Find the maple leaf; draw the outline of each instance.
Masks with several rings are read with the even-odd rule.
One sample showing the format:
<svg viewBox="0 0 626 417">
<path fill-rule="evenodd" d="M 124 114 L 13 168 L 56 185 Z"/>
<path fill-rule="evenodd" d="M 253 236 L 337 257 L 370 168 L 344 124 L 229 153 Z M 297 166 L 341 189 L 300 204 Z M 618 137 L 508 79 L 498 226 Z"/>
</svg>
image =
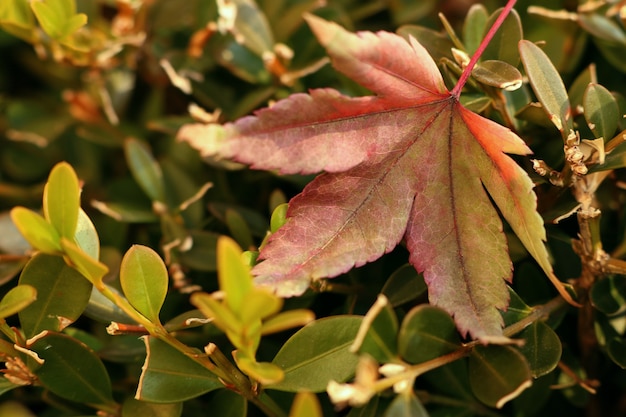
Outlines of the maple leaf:
<svg viewBox="0 0 626 417">
<path fill-rule="evenodd" d="M 545 232 L 528 175 L 507 154 L 527 155 L 531 152 L 524 142 L 507 128 L 465 109 L 446 88 L 434 61 L 415 39 L 408 40 L 388 32 L 349 32 L 335 24 L 310 15 L 306 20 L 328 53 L 335 68 L 374 93 L 368 97 L 348 97 L 332 89 L 316 89 L 307 94 L 295 94 L 234 123 L 184 126 L 178 136 L 207 155 L 232 159 L 258 169 L 277 170 L 286 174 L 323 172 L 290 201 L 287 223 L 269 238 L 253 271 L 258 284 L 270 286 L 281 296 L 302 294 L 313 279 L 333 277 L 378 258 L 405 239 L 412 265 L 425 276 L 431 303 L 447 310 L 453 316 L 460 332 L 484 340 L 495 340 L 503 334 L 500 311 L 508 306 L 507 282 L 512 278 L 512 267 L 500 218 L 494 204 L 547 274 L 556 282 L 544 244 Z"/>
</svg>

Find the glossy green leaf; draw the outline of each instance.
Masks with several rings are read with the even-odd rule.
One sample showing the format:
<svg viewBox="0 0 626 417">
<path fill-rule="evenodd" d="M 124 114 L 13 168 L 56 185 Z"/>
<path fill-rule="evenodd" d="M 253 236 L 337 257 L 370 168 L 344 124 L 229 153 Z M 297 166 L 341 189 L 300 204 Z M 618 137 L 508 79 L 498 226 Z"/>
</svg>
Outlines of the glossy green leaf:
<svg viewBox="0 0 626 417">
<path fill-rule="evenodd" d="M 380 363 L 387 363 L 392 361 L 397 358 L 397 354 L 398 348 L 397 344 L 398 322 L 396 315 L 392 307 L 384 295 L 379 296 L 373 307 L 369 310 L 362 322 L 357 338 L 351 349 L 351 350 L 360 354 L 367 354 L 376 360 Z"/>
<path fill-rule="evenodd" d="M 218 238 L 217 251 L 218 277 L 220 288 L 225 294 L 225 302 L 230 310 L 236 314 L 243 308 L 244 304 L 248 302 L 247 297 L 250 292 L 253 288 L 252 281 L 252 277 L 250 273 L 250 268 L 242 260 L 242 252 L 240 248 L 234 240 L 226 236 Z"/>
<path fill-rule="evenodd" d="M 225 389 L 221 389 L 209 394 L 207 404 L 207 408 L 212 416 L 227 417 L 246 417 L 248 414 L 248 404 L 243 396 L 233 391 Z"/>
<path fill-rule="evenodd" d="M 79 272 L 90 282 L 97 286 L 102 285 L 102 280 L 108 271 L 108 267 L 102 263 L 95 259 L 85 252 L 71 240 L 65 238 L 61 238 L 61 246 L 65 254 L 75 268 Z"/>
<path fill-rule="evenodd" d="M 55 228 L 40 215 L 31 210 L 21 207 L 16 207 L 11 210 L 11 218 L 22 235 L 31 246 L 36 249 L 43 252 L 50 253 L 60 252 L 61 250 L 59 235 Z"/>
<path fill-rule="evenodd" d="M 618 314 L 626 309 L 626 277 L 619 275 L 615 276 L 611 276 L 598 280 L 593 286 L 590 292 L 591 303 L 595 308 L 605 314 L 610 315 Z"/>
<path fill-rule="evenodd" d="M 77 402 L 97 404 L 113 404 L 111 384 L 108 373 L 102 362 L 92 350 L 82 343 L 64 334 L 49 332 L 35 341 L 29 348 L 38 354 L 45 362 L 37 369 L 36 374 L 43 386 L 58 396 Z"/>
<path fill-rule="evenodd" d="M 503 61 L 515 67 L 519 64 L 519 56 L 514 47 L 523 38 L 522 27 L 519 15 L 514 8 L 507 16 L 502 24 L 492 39 L 487 46 L 481 57 L 482 61 L 493 60 Z M 493 25 L 503 10 L 499 9 L 493 12 L 485 24 L 484 28 L 483 38 L 487 32 Z"/>
<path fill-rule="evenodd" d="M 413 266 L 407 263 L 395 270 L 385 283 L 381 291 L 388 299 L 392 306 L 396 307 L 413 300 L 425 294 L 428 289 L 424 281 L 423 275 L 418 273 Z"/>
<path fill-rule="evenodd" d="M 152 201 L 165 202 L 165 189 L 162 170 L 158 163 L 155 159 L 147 145 L 137 139 L 131 138 L 125 141 L 124 148 L 127 162 L 134 178 L 141 188 Z"/>
<path fill-rule="evenodd" d="M 500 408 L 507 402 L 519 395 L 522 391 L 532 384 L 532 376 L 524 356 L 518 351 L 510 346 L 494 345 L 478 346 L 472 351 L 469 360 L 469 374 L 470 382 L 474 395 L 485 404 L 493 407 Z"/>
<path fill-rule="evenodd" d="M 263 322 L 261 330 L 262 335 L 272 334 L 293 328 L 303 326 L 315 320 L 315 315 L 312 311 L 304 309 L 296 309 L 282 312 L 271 317 Z"/>
<path fill-rule="evenodd" d="M 124 403 L 121 412 L 121 417 L 181 417 L 183 409 L 183 402 L 178 402 L 166 404 L 160 404 L 136 400 L 136 399 L 129 398 Z"/>
<path fill-rule="evenodd" d="M 396 396 L 395 398 L 385 412 L 384 417 L 428 417 L 429 415 L 412 390 L 410 391 L 406 391 Z"/>
<path fill-rule="evenodd" d="M 526 40 L 519 42 L 519 50 L 522 61 L 534 92 L 552 122 L 561 131 L 569 132 L 573 127 L 569 100 L 562 80 L 558 72 L 546 54 L 535 44 Z"/>
<path fill-rule="evenodd" d="M 19 312 L 19 319 L 26 338 L 32 337 L 45 330 L 59 331 L 76 320 L 81 315 L 87 304 L 91 293 L 91 284 L 79 273 L 74 269 L 68 266 L 61 257 L 43 254 L 37 254 L 31 259 L 22 272 L 19 281 L 20 285 L 29 285 L 36 289 L 38 299 Z"/>
<path fill-rule="evenodd" d="M 281 226 L 285 224 L 286 220 L 286 215 L 288 208 L 288 203 L 282 203 L 275 208 L 272 213 L 270 221 L 270 231 L 273 233 L 277 231 Z"/>
<path fill-rule="evenodd" d="M 152 249 L 148 247 L 140 245 L 134 245 L 127 251 L 122 260 L 120 268 L 120 282 L 124 293 L 129 302 L 136 310 L 154 323 L 158 323 L 160 310 L 166 297 L 169 279 L 166 266 L 160 256 Z"/>
<path fill-rule="evenodd" d="M 602 85 L 591 83 L 586 89 L 583 98 L 583 105 L 585 118 L 589 127 L 597 138 L 604 138 L 606 142 L 611 139 L 616 131 L 621 117 L 617 102 L 611 93 Z"/>
<path fill-rule="evenodd" d="M 330 380 L 341 382 L 346 380 L 354 374 L 359 357 L 349 351 L 363 318 L 354 316 L 334 316 L 315 321 L 297 332 L 284 344 L 272 362 L 282 368 L 286 374 L 284 380 L 277 384 L 270 385 L 266 388 L 284 391 L 295 392 L 306 390 L 313 392 L 321 392 L 325 390 L 327 385 Z"/>
<path fill-rule="evenodd" d="M 580 109 L 583 104 L 583 98 L 586 91 L 590 83 L 594 82 L 597 78 L 595 64 L 590 64 L 585 70 L 580 73 L 570 85 L 568 89 L 568 94 L 572 109 L 573 108 L 578 108 Z"/>
<path fill-rule="evenodd" d="M 579 13 L 578 18 L 579 24 L 587 31 L 595 37 L 613 43 L 621 44 L 622 46 L 626 45 L 626 34 L 623 28 L 622 28 L 613 20 L 599 13 Z"/>
<path fill-rule="evenodd" d="M 522 86 L 522 75 L 515 67 L 503 61 L 493 60 L 480 62 L 472 71 L 472 76 L 478 81 L 483 84 L 510 91 L 516 90 Z"/>
<path fill-rule="evenodd" d="M 137 400 L 159 403 L 181 402 L 198 396 L 224 386 L 214 374 L 204 367 L 179 351 L 164 342 L 152 337 L 145 337 L 147 352 L 146 360 L 142 368 L 142 372 L 135 397 Z"/>
<path fill-rule="evenodd" d="M 67 162 L 58 163 L 52 170 L 44 189 L 43 200 L 43 207 L 44 215 L 50 224 L 56 229 L 60 236 L 70 239 L 74 238 L 79 216 L 80 206 L 80 189 L 78 179 L 74 170 Z"/>
<path fill-rule="evenodd" d="M 533 378 L 538 378 L 549 373 L 555 369 L 561 357 L 562 349 L 561 342 L 557 334 L 543 321 L 534 322 L 517 336 L 526 342 L 520 348 L 521 353 L 525 356 L 528 362 Z"/>
<path fill-rule="evenodd" d="M 487 10 L 484 5 L 478 3 L 471 6 L 466 15 L 463 27 L 463 40 L 467 54 L 471 55 L 475 52 L 483 38 L 483 35 L 488 28 L 486 28 L 487 21 L 489 17 Z"/>
<path fill-rule="evenodd" d="M 424 362 L 457 350 L 461 347 L 460 339 L 454 322 L 448 313 L 441 309 L 427 304 L 423 304 L 412 309 L 403 320 L 398 337 L 398 352 L 403 359 L 413 364 Z"/>
<path fill-rule="evenodd" d="M 10 289 L 0 301 L 0 319 L 4 319 L 22 310 L 35 301 L 37 297 L 37 291 L 35 287 L 27 284 L 20 284 Z"/>
<path fill-rule="evenodd" d="M 289 417 L 323 417 L 321 407 L 317 398 L 315 395 L 309 392 L 299 392 L 296 396 L 293 402 L 289 415 Z"/>
</svg>

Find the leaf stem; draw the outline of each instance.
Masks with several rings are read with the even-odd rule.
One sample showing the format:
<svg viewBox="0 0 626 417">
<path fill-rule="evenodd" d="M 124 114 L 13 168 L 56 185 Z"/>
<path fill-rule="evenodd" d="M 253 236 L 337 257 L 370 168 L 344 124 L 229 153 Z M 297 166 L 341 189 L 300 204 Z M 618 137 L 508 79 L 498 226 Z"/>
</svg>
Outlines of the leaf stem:
<svg viewBox="0 0 626 417">
<path fill-rule="evenodd" d="M 451 92 L 452 96 L 458 99 L 460 96 L 462 90 L 470 75 L 473 68 L 488 45 L 491 40 L 506 18 L 515 4 L 517 0 L 508 0 L 502 11 L 486 35 L 473 55 L 454 88 Z"/>
</svg>

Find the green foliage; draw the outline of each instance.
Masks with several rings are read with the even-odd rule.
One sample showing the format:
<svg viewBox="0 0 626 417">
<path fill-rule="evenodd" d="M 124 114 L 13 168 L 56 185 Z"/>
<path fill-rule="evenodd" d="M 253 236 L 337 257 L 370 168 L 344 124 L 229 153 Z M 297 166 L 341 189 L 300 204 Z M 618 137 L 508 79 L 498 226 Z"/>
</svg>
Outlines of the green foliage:
<svg viewBox="0 0 626 417">
<path fill-rule="evenodd" d="M 0 415 L 35 416 L 173 417 L 210 415 L 236 417 L 546 416 L 623 416 L 626 357 L 626 208 L 624 204 L 626 108 L 626 25 L 619 1 L 519 1 L 486 46 L 483 41 L 507 1 L 490 0 L 462 9 L 456 1 L 256 0 L 168 0 L 115 2 L 106 0 L 1 0 L 0 9 L 0 313 Z M 450 310 L 433 305 L 433 280 L 407 263 L 407 239 L 376 262 L 354 268 L 332 280 L 318 276 L 300 297 L 284 299 L 256 283 L 252 268 L 266 261 L 263 250 L 287 227 L 293 227 L 294 197 L 313 181 L 313 176 L 254 171 L 235 161 L 213 157 L 226 124 L 293 95 L 324 87 L 367 101 L 371 92 L 328 65 L 326 53 L 303 18 L 308 13 L 339 24 L 348 32 L 384 30 L 421 43 L 434 60 L 449 91 L 465 73 L 470 75 L 458 99 L 465 108 L 515 132 L 534 153 L 514 160 L 534 184 L 538 213 L 545 224 L 547 254 L 538 265 L 515 232 L 515 218 L 502 222 L 503 211 L 478 214 L 467 228 L 476 234 L 489 228 L 481 218 L 503 225 L 494 236 L 470 247 L 480 271 L 489 271 L 496 259 L 487 255 L 489 244 L 505 238 L 513 268 L 506 308 L 486 307 L 502 335 L 474 340 L 460 333 Z M 177 131 L 192 123 L 201 123 L 217 140 L 203 143 L 203 155 L 177 139 Z M 399 201 L 389 202 L 389 217 L 373 216 L 373 231 L 391 222 Z M 398 128 L 383 116 L 369 127 L 384 133 Z M 465 71 L 470 58 L 482 45 L 486 47 L 475 67 Z M 307 227 L 324 229 L 330 216 L 322 215 Z M 298 258 L 303 248 L 292 244 L 283 255 Z M 294 160 L 315 160 L 305 149 Z M 440 158 L 430 172 L 448 167 Z M 340 56 L 349 44 L 333 45 Z M 323 211 L 337 202 L 326 201 L 317 208 Z M 461 284 L 445 289 L 465 294 Z M 434 149 L 420 144 L 420 156 Z M 341 151 L 338 140 L 327 151 Z M 304 228 L 301 241 L 313 238 Z"/>
</svg>

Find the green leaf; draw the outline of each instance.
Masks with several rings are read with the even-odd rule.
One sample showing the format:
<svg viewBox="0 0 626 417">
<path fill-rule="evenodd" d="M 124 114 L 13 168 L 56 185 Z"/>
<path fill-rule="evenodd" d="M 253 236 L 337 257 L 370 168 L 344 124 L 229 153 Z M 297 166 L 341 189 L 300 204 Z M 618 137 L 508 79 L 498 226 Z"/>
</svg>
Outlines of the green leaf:
<svg viewBox="0 0 626 417">
<path fill-rule="evenodd" d="M 284 391 L 295 392 L 306 390 L 313 392 L 321 392 L 325 390 L 327 385 L 330 380 L 341 382 L 346 380 L 354 374 L 359 357 L 350 352 L 350 347 L 356 337 L 362 318 L 354 316 L 334 316 L 315 321 L 297 332 L 284 344 L 272 362 L 282 368 L 286 374 L 284 380 L 277 384 L 270 385 L 266 388 Z"/>
<path fill-rule="evenodd" d="M 478 81 L 483 84 L 510 91 L 516 90 L 522 86 L 522 75 L 515 67 L 503 61 L 493 60 L 480 62 L 472 71 L 472 76 Z"/>
<path fill-rule="evenodd" d="M 502 24 L 492 39 L 488 44 L 481 57 L 482 61 L 493 60 L 503 61 L 515 67 L 519 64 L 519 56 L 514 47 L 523 39 L 522 26 L 519 15 L 514 8 L 507 16 Z M 491 14 L 484 26 L 483 38 L 493 25 L 502 12 L 502 9 L 498 9 Z"/>
<path fill-rule="evenodd" d="M 35 301 L 37 297 L 37 291 L 35 287 L 27 284 L 21 284 L 14 287 L 6 293 L 0 302 L 0 319 L 4 319 L 21 311 Z"/>
<path fill-rule="evenodd" d="M 165 202 L 165 187 L 161 168 L 155 159 L 147 145 L 137 139 L 131 138 L 125 141 L 124 147 L 126 159 L 134 179 L 153 202 Z"/>
<path fill-rule="evenodd" d="M 467 54 L 471 55 L 475 52 L 483 38 L 483 33 L 490 28 L 486 28 L 488 17 L 489 19 L 488 13 L 484 5 L 478 3 L 471 6 L 466 16 L 463 27 L 463 39 Z"/>
<path fill-rule="evenodd" d="M 44 187 L 43 202 L 43 207 L 44 215 L 48 222 L 53 225 L 61 237 L 73 239 L 75 234 L 78 221 L 80 206 L 80 189 L 78 179 L 74 170 L 67 162 L 58 163 L 52 170 Z"/>
<path fill-rule="evenodd" d="M 315 320 L 315 315 L 312 311 L 304 309 L 299 309 L 295 310 L 291 310 L 279 313 L 262 322 L 261 334 L 264 335 L 280 332 L 289 329 L 306 325 Z"/>
<path fill-rule="evenodd" d="M 281 226 L 285 224 L 286 220 L 286 215 L 288 208 L 288 203 L 282 203 L 275 208 L 272 213 L 270 220 L 270 229 L 271 233 L 276 232 Z"/>
<path fill-rule="evenodd" d="M 153 337 L 145 337 L 147 352 L 135 398 L 139 400 L 160 403 L 183 402 L 224 386 L 214 374 L 204 367 L 179 351 L 162 341 Z"/>
<path fill-rule="evenodd" d="M 169 278 L 166 267 L 159 255 L 152 249 L 148 247 L 140 245 L 133 245 L 126 253 L 122 260 L 120 268 L 120 281 L 124 294 L 132 306 L 140 313 L 154 323 L 159 323 L 159 313 L 165 299 L 167 292 Z"/>
<path fill-rule="evenodd" d="M 240 246 L 244 248 L 250 248 L 254 246 L 254 242 L 250 228 L 241 214 L 232 208 L 228 208 L 225 213 L 225 220 L 230 233 Z"/>
<path fill-rule="evenodd" d="M 561 341 L 555 332 L 544 322 L 534 322 L 517 336 L 525 341 L 524 345 L 520 347 L 520 351 L 527 359 L 533 378 L 538 378 L 549 373 L 556 368 L 561 357 L 562 350 Z"/>
<path fill-rule="evenodd" d="M 214 320 L 214 324 L 223 331 L 237 334 L 241 334 L 242 324 L 232 311 L 219 301 L 213 298 L 210 294 L 202 292 L 196 292 L 191 295 L 190 302 L 201 311 L 206 318 L 211 318 Z"/>
<path fill-rule="evenodd" d="M 11 210 L 11 218 L 15 225 L 26 240 L 32 247 L 42 252 L 49 253 L 61 252 L 60 239 L 59 235 L 55 228 L 40 215 L 31 210 L 21 207 L 16 207 Z"/>
<path fill-rule="evenodd" d="M 396 396 L 392 403 L 385 412 L 384 417 L 428 417 L 429 415 L 412 390 L 410 391 L 406 391 Z"/>
<path fill-rule="evenodd" d="M 616 275 L 618 276 L 610 276 L 595 282 L 590 292 L 591 303 L 595 308 L 605 314 L 610 315 L 618 314 L 626 310 L 626 276 Z"/>
<path fill-rule="evenodd" d="M 619 121 L 621 117 L 617 102 L 611 93 L 604 87 L 598 84 L 590 83 L 586 89 L 583 98 L 583 108 L 586 121 L 596 138 L 604 138 L 606 142 L 611 139 L 617 129 Z"/>
<path fill-rule="evenodd" d="M 317 398 L 315 395 L 309 392 L 299 392 L 296 396 L 293 402 L 289 415 L 289 417 L 323 417 L 321 407 Z"/>
<path fill-rule="evenodd" d="M 35 39 L 35 21 L 34 16 L 30 8 L 29 3 L 22 0 L 5 0 L 0 3 L 0 26 L 7 32 L 28 42 L 33 42 Z"/>
<path fill-rule="evenodd" d="M 129 398 L 123 404 L 121 416 L 124 417 L 135 417 L 139 416 L 144 417 L 179 417 L 182 415 L 183 405 L 182 401 L 168 404 L 159 404 L 135 400 L 137 399 Z"/>
<path fill-rule="evenodd" d="M 274 45 L 274 39 L 269 25 L 265 16 L 253 0 L 235 0 L 228 3 L 224 3 L 224 8 L 230 8 L 233 4 L 236 8 L 234 23 L 234 33 L 241 37 L 241 43 L 261 58 L 265 52 L 271 51 Z M 233 11 L 223 10 L 224 13 L 230 14 Z"/>
<path fill-rule="evenodd" d="M 241 306 L 241 308 L 237 313 L 243 324 L 253 323 L 258 320 L 259 321 L 278 313 L 281 309 L 283 304 L 283 300 L 263 288 L 255 288 L 248 293 L 247 302 Z"/>
<path fill-rule="evenodd" d="M 534 92 L 550 119 L 561 132 L 569 132 L 573 127 L 570 105 L 566 90 L 562 80 L 558 72 L 546 54 L 540 48 L 530 41 L 522 40 L 519 44 L 519 51 L 525 69 L 528 76 Z"/>
<path fill-rule="evenodd" d="M 426 293 L 427 287 L 424 281 L 423 275 L 418 273 L 413 266 L 407 263 L 395 270 L 387 280 L 381 291 L 388 299 L 392 306 L 396 307 L 413 300 L 421 296 Z"/>
<path fill-rule="evenodd" d="M 67 265 L 61 257 L 43 254 L 36 254 L 28 263 L 22 272 L 19 281 L 19 285 L 31 285 L 37 292 L 37 300 L 19 312 L 19 319 L 26 338 L 30 338 L 45 330 L 59 331 L 76 320 L 81 315 L 87 304 L 91 293 L 91 285 L 79 272 Z"/>
<path fill-rule="evenodd" d="M 509 287 L 510 300 L 507 310 L 502 312 L 505 327 L 517 322 L 526 317 L 533 312 L 532 308 L 525 303 L 521 298 L 513 289 Z"/>
<path fill-rule="evenodd" d="M 454 322 L 448 313 L 441 309 L 427 304 L 423 304 L 412 309 L 403 320 L 398 337 L 398 352 L 403 359 L 414 364 L 424 362 L 457 350 L 462 346 Z"/>
<path fill-rule="evenodd" d="M 66 335 L 47 331 L 44 336 L 39 338 L 28 347 L 38 354 L 45 362 L 37 369 L 36 374 L 43 386 L 55 394 L 63 398 L 78 402 L 96 404 L 115 404 L 112 395 L 111 383 L 106 369 L 101 361 L 95 353 L 85 345 Z"/>
<path fill-rule="evenodd" d="M 94 225 L 82 208 L 81 208 L 79 212 L 76 230 L 74 235 L 74 239 L 76 243 L 82 250 L 84 252 L 92 258 L 96 260 L 100 258 L 100 244 L 99 237 Z"/>
<path fill-rule="evenodd" d="M 83 14 L 76 14 L 76 6 L 74 0 L 41 0 L 29 2 L 34 13 L 43 29 L 51 38 L 60 40 L 72 34 L 87 22 L 87 16 Z"/>
<path fill-rule="evenodd" d="M 221 417 L 246 417 L 248 414 L 248 403 L 242 395 L 227 389 L 220 389 L 210 394 L 207 403 L 207 408 L 209 409 L 212 416 Z"/>
<path fill-rule="evenodd" d="M 397 344 L 398 322 L 395 312 L 385 296 L 381 294 L 378 298 L 374 305 L 368 312 L 364 318 L 361 325 L 356 339 L 351 350 L 360 354 L 368 354 L 380 363 L 386 363 L 394 361 L 397 357 L 397 353 L 398 349 Z"/>
<path fill-rule="evenodd" d="M 477 398 L 488 406 L 500 408 L 508 401 L 518 396 L 521 392 L 532 384 L 531 373 L 525 358 L 520 352 L 509 346 L 494 345 L 478 346 L 472 351 L 469 360 L 469 374 L 472 391 Z"/>
<path fill-rule="evenodd" d="M 281 368 L 274 364 L 266 362 L 258 362 L 253 358 L 241 353 L 238 351 L 234 351 L 233 355 L 238 367 L 247 375 L 264 386 L 265 385 L 280 382 L 284 377 L 284 373 Z"/>
<path fill-rule="evenodd" d="M 619 337 L 615 337 L 610 340 L 606 346 L 606 350 L 608 355 L 612 361 L 623 369 L 626 369 L 626 341 Z"/>
<path fill-rule="evenodd" d="M 65 238 L 61 238 L 61 246 L 65 254 L 75 268 L 79 272 L 90 282 L 98 287 L 102 286 L 102 280 L 108 271 L 108 267 L 96 259 L 93 258 L 72 241 Z"/>
<path fill-rule="evenodd" d="M 247 296 L 253 290 L 252 279 L 249 267 L 242 260 L 242 252 L 240 248 L 234 240 L 226 236 L 223 236 L 218 239 L 217 248 L 217 254 L 218 276 L 220 288 L 225 294 L 225 302 L 228 307 L 234 314 L 238 314 L 248 301 Z"/>
</svg>

